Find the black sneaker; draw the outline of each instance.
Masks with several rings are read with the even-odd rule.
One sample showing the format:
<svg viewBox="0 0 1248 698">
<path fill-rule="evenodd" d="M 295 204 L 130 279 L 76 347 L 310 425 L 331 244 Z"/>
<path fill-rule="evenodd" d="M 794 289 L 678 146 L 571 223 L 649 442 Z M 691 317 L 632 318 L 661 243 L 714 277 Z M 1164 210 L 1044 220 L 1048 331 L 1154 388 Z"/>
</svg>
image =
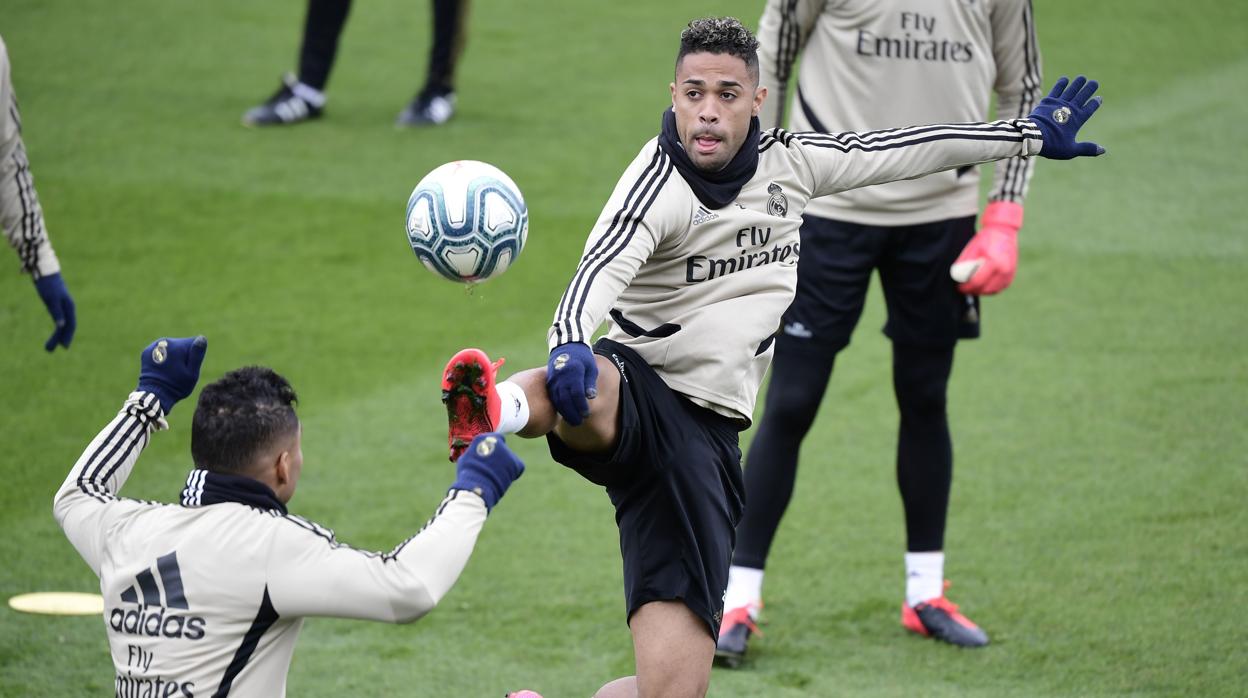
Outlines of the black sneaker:
<svg viewBox="0 0 1248 698">
<path fill-rule="evenodd" d="M 396 125 L 401 127 L 412 126 L 430 126 L 441 125 L 450 119 L 454 113 L 455 96 L 454 92 L 437 93 L 426 90 L 421 92 L 396 118 Z"/>
<path fill-rule="evenodd" d="M 747 605 L 734 608 L 725 613 L 717 641 L 715 653 L 715 662 L 728 668 L 737 668 L 743 661 L 749 638 L 753 634 L 761 635 L 750 613 L 751 607 Z"/>
<path fill-rule="evenodd" d="M 958 612 L 958 607 L 942 595 L 911 607 L 903 602 L 901 618 L 902 625 L 907 629 L 920 635 L 934 638 L 959 647 L 981 647 L 988 644 L 989 639 L 985 632 L 974 623 Z"/>
<path fill-rule="evenodd" d="M 283 77 L 283 84 L 268 100 L 246 112 L 241 119 L 244 126 L 262 126 L 291 124 L 318 118 L 322 115 L 323 107 L 315 105 L 296 93 L 297 80 L 292 75 L 288 74 Z"/>
</svg>

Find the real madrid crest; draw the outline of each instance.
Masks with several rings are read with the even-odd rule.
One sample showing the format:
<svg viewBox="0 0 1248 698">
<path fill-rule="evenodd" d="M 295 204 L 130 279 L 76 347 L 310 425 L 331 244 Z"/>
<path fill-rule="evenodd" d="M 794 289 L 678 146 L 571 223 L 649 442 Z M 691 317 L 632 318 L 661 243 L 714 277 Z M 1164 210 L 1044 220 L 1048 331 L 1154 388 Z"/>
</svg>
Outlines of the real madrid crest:
<svg viewBox="0 0 1248 698">
<path fill-rule="evenodd" d="M 767 205 L 767 210 L 769 214 L 779 217 L 783 217 L 787 214 L 788 201 L 780 186 L 773 182 L 767 187 L 770 194 Z"/>
<path fill-rule="evenodd" d="M 155 364 L 163 364 L 167 358 L 168 352 L 168 341 L 162 338 L 153 349 L 151 355 Z"/>
</svg>

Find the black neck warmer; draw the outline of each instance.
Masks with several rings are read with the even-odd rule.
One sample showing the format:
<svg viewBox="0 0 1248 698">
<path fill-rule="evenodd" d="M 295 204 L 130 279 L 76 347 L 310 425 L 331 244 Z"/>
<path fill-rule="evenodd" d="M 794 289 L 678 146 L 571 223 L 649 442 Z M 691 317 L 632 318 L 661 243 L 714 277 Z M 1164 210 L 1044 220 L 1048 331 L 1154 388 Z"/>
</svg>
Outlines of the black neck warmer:
<svg viewBox="0 0 1248 698">
<path fill-rule="evenodd" d="M 181 494 L 181 505 L 189 507 L 197 507 L 229 502 L 244 504 L 266 510 L 277 510 L 284 514 L 288 513 L 286 507 L 268 486 L 251 478 L 214 472 L 203 469 L 195 469 L 190 472 Z"/>
<path fill-rule="evenodd" d="M 693 164 L 680 141 L 673 110 L 669 108 L 664 113 L 658 143 L 672 159 L 677 170 L 686 181 L 702 204 L 711 209 L 722 208 L 736 199 L 742 187 L 754 176 L 759 158 L 758 145 L 761 131 L 759 119 L 752 117 L 748 135 L 739 150 L 725 167 L 715 172 L 705 172 Z"/>
</svg>

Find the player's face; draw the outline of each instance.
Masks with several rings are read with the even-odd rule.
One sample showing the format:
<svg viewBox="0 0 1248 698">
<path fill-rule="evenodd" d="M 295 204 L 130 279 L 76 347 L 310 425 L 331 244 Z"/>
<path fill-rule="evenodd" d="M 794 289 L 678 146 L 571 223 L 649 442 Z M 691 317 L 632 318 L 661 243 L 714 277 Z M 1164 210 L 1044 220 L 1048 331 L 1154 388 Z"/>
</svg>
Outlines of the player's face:
<svg viewBox="0 0 1248 698">
<path fill-rule="evenodd" d="M 742 59 L 728 54 L 692 53 L 684 56 L 677 67 L 675 82 L 671 84 L 672 100 L 679 138 L 693 164 L 703 171 L 714 172 L 724 168 L 738 151 L 748 134 L 751 118 L 757 115 L 766 96 L 766 88 L 758 86 Z"/>
</svg>

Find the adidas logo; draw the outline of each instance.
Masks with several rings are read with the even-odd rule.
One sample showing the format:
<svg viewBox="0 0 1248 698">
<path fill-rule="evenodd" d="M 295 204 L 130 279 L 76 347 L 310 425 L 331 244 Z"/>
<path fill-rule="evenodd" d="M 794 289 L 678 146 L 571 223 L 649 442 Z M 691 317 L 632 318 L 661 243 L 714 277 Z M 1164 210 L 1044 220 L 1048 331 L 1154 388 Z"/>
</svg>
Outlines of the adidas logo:
<svg viewBox="0 0 1248 698">
<path fill-rule="evenodd" d="M 717 219 L 720 216 L 702 206 L 699 206 L 692 219 L 692 225 L 696 226 L 708 221 Z"/>
<path fill-rule="evenodd" d="M 797 321 L 786 324 L 784 327 L 784 334 L 792 336 L 807 339 L 813 337 L 813 332 L 802 323 Z"/>
<path fill-rule="evenodd" d="M 206 618 L 166 612 L 170 609 L 191 610 L 183 586 L 175 551 L 156 559 L 156 574 L 149 568 L 137 574 L 135 584 L 128 587 L 120 594 L 120 602 L 136 605 L 133 609 L 112 608 L 109 617 L 109 626 L 115 632 L 132 635 L 200 640 L 205 636 Z"/>
</svg>

